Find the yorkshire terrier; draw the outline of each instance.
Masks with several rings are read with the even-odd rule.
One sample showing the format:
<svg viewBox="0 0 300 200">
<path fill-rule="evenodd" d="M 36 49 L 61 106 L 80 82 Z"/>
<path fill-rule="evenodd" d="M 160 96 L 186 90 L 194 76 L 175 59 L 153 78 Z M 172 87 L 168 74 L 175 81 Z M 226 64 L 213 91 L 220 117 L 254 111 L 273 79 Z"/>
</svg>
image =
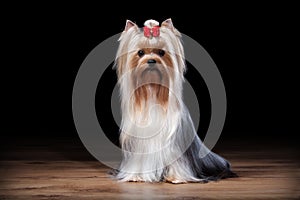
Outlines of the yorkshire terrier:
<svg viewBox="0 0 300 200">
<path fill-rule="evenodd" d="M 160 25 L 156 20 L 147 20 L 142 29 L 128 19 L 125 28 L 119 39 L 119 46 L 115 62 L 120 90 L 122 118 L 120 134 L 120 143 L 123 154 L 122 162 L 115 177 L 121 181 L 128 181 L 155 182 L 164 181 L 174 183 L 203 182 L 236 176 L 231 169 L 228 161 L 208 149 L 201 141 L 196 132 L 188 110 L 183 101 L 182 94 L 184 75 L 186 69 L 184 53 L 180 32 L 174 27 L 171 19 L 167 19 Z"/>
</svg>

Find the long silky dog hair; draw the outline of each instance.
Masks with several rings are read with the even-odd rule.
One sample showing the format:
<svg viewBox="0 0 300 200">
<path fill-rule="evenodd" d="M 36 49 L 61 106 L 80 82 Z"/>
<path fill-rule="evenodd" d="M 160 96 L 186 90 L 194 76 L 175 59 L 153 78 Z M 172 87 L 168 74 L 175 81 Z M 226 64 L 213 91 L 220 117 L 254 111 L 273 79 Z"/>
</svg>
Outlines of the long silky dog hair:
<svg viewBox="0 0 300 200">
<path fill-rule="evenodd" d="M 181 34 L 173 25 L 171 19 L 167 19 L 158 29 L 158 22 L 151 20 L 145 21 L 145 27 L 148 28 L 148 32 L 140 28 L 134 23 L 127 20 L 125 28 L 119 40 L 120 43 L 115 62 L 115 66 L 117 70 L 120 92 L 122 116 L 120 135 L 120 143 L 123 153 L 123 158 L 116 176 L 121 181 L 137 181 L 152 182 L 165 181 L 173 183 L 202 182 L 236 176 L 231 170 L 229 162 L 223 158 L 209 150 L 198 137 L 188 110 L 183 101 L 182 94 L 182 85 L 184 81 L 184 74 L 186 67 L 183 47 L 181 41 Z"/>
</svg>

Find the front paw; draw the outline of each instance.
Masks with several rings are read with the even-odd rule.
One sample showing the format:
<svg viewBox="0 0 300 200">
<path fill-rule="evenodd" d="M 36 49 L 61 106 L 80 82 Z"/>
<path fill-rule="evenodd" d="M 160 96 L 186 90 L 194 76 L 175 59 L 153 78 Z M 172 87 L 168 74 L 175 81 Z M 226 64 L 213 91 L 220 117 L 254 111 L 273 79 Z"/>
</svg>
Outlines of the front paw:
<svg viewBox="0 0 300 200">
<path fill-rule="evenodd" d="M 145 182 L 141 177 L 137 176 L 132 176 L 134 177 L 131 177 L 125 181 L 132 182 Z"/>
<path fill-rule="evenodd" d="M 170 177 L 165 179 L 167 183 L 168 182 L 174 184 L 182 184 L 187 183 L 187 181 L 180 179 Z"/>
</svg>

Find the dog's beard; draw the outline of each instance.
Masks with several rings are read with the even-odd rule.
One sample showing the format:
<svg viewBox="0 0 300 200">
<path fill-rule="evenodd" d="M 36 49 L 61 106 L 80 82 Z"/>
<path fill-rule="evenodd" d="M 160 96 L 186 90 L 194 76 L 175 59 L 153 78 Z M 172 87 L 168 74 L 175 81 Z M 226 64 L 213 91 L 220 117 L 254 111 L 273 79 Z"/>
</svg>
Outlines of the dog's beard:
<svg viewBox="0 0 300 200">
<path fill-rule="evenodd" d="M 172 81 L 171 68 L 163 65 L 164 64 L 155 64 L 150 66 L 149 64 L 141 64 L 133 67 L 128 78 L 127 82 L 129 82 L 131 86 L 130 99 L 126 104 L 127 104 L 123 117 L 123 124 L 122 129 L 129 137 L 133 136 L 142 140 L 146 138 L 150 141 L 153 140 L 162 140 L 161 132 L 168 133 L 172 133 L 171 129 L 172 127 L 176 127 L 175 124 L 171 127 L 170 124 L 175 115 L 171 119 L 170 115 L 172 110 L 168 108 L 172 107 L 172 100 L 177 98 L 172 96 L 174 95 L 169 87 Z M 144 149 L 142 153 L 148 153 L 153 149 Z"/>
<path fill-rule="evenodd" d="M 145 65 L 139 66 L 132 70 L 132 83 L 134 92 L 133 100 L 136 105 L 135 107 L 141 110 L 147 108 L 149 104 L 153 103 L 158 104 L 166 108 L 169 98 L 170 76 L 166 67 L 161 64 L 157 64 L 150 66 L 147 64 L 143 64 Z"/>
</svg>

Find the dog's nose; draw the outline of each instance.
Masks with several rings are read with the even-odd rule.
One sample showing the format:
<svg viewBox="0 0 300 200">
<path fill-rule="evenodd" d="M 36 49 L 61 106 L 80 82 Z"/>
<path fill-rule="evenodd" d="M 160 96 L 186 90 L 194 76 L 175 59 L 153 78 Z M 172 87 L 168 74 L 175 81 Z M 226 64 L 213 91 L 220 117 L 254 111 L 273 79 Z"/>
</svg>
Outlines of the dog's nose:
<svg viewBox="0 0 300 200">
<path fill-rule="evenodd" d="M 149 64 L 155 64 L 156 62 L 157 61 L 153 59 L 150 59 L 146 62 Z"/>
</svg>

